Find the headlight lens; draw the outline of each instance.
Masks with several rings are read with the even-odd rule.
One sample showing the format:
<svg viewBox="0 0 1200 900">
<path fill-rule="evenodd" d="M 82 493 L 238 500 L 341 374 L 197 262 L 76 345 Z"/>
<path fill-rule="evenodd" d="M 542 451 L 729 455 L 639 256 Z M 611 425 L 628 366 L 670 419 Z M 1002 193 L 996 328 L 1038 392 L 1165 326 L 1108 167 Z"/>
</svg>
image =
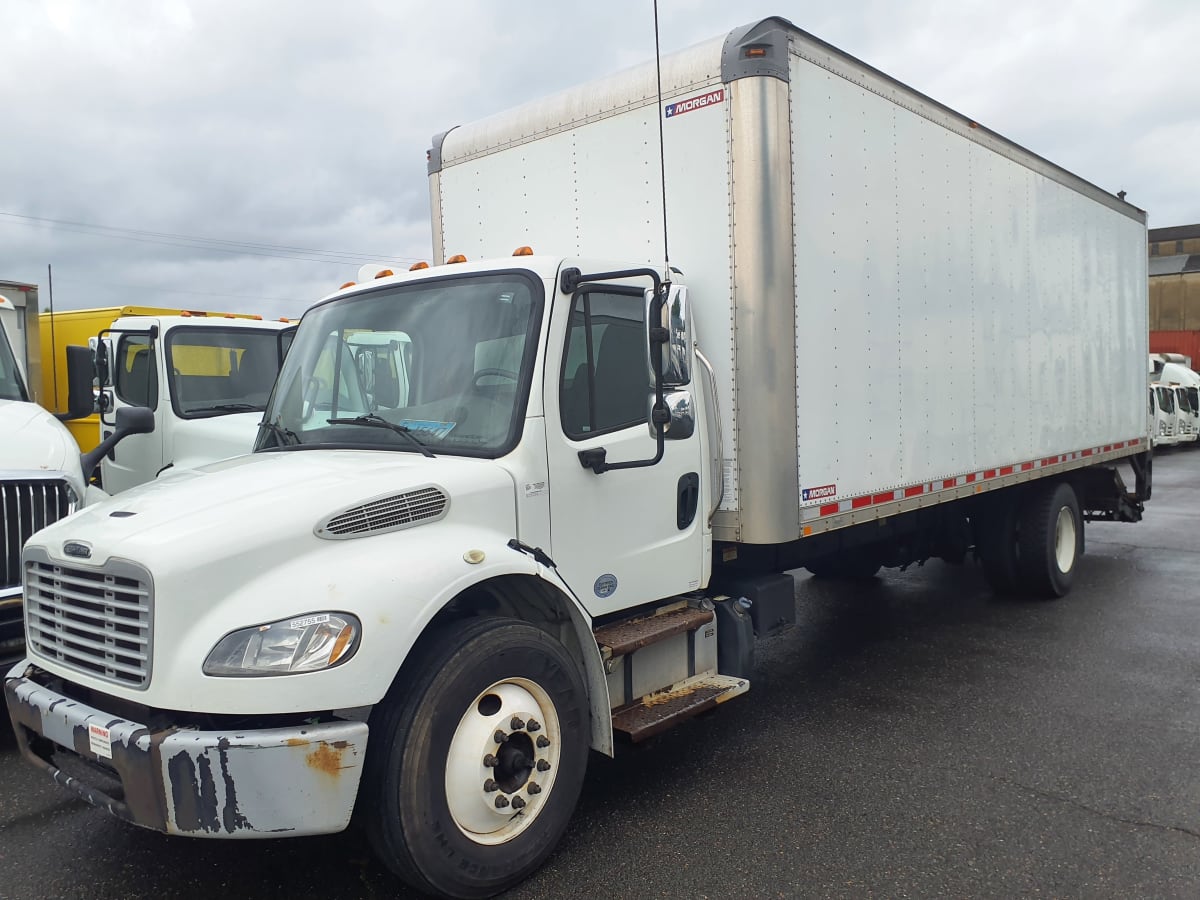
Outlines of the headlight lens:
<svg viewBox="0 0 1200 900">
<path fill-rule="evenodd" d="M 202 670 L 208 675 L 245 677 L 282 675 L 323 670 L 337 665 L 349 659 L 357 648 L 361 634 L 361 623 L 349 613 L 322 612 L 241 629 L 222 638 L 207 657 Z"/>
</svg>

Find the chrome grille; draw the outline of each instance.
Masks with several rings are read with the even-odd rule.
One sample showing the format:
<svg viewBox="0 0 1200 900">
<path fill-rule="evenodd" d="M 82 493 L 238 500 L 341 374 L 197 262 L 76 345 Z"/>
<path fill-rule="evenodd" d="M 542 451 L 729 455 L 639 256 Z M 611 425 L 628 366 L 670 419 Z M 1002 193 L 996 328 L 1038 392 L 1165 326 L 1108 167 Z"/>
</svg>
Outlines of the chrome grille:
<svg viewBox="0 0 1200 900">
<path fill-rule="evenodd" d="M 318 536 L 331 539 L 341 539 L 393 531 L 443 517 L 447 510 L 449 498 L 439 487 L 427 486 L 400 494 L 387 496 L 369 501 L 338 513 L 321 523 L 315 529 Z"/>
<path fill-rule="evenodd" d="M 149 575 L 137 566 L 120 561 L 111 561 L 102 568 L 89 569 L 64 566 L 50 562 L 39 549 L 29 551 L 25 560 L 25 619 L 27 644 L 31 652 L 92 676 L 129 687 L 144 688 L 150 682 L 153 597 Z"/>
<path fill-rule="evenodd" d="M 19 587 L 21 579 L 21 548 L 33 533 L 65 517 L 75 511 L 75 501 L 66 481 L 60 478 L 0 480 L 0 507 L 3 513 L 2 544 L 0 548 L 0 592 Z"/>
</svg>

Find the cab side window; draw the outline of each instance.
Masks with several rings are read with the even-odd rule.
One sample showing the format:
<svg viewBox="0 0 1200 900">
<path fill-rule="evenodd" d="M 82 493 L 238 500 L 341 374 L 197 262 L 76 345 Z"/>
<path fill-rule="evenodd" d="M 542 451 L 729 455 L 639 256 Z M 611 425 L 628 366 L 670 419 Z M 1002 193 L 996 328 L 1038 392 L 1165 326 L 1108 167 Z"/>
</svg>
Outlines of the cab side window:
<svg viewBox="0 0 1200 900">
<path fill-rule="evenodd" d="M 118 397 L 127 404 L 155 409 L 158 401 L 158 389 L 154 347 L 148 335 L 125 335 L 120 338 L 117 351 L 117 364 L 115 368 L 115 389 Z"/>
<path fill-rule="evenodd" d="M 646 422 L 649 408 L 650 378 L 646 361 L 643 298 L 642 292 L 626 293 L 584 289 L 575 298 L 569 323 L 560 382 L 559 401 L 564 432 L 571 438 L 579 439 Z"/>
</svg>

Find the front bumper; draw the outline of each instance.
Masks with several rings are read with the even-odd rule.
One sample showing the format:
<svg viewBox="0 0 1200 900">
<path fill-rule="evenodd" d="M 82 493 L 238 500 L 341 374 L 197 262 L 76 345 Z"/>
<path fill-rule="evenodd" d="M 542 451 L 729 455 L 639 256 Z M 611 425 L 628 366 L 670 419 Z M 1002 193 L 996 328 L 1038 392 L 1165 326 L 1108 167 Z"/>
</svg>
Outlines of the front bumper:
<svg viewBox="0 0 1200 900">
<path fill-rule="evenodd" d="M 22 755 L 84 800 L 134 824 L 165 833 L 198 837 L 239 838 L 295 836 L 339 832 L 348 826 L 359 784 L 368 731 L 367 723 L 343 721 L 244 730 L 206 731 L 172 726 L 156 729 L 90 707 L 30 679 L 32 667 L 20 664 L 5 677 L 4 695 Z"/>
</svg>

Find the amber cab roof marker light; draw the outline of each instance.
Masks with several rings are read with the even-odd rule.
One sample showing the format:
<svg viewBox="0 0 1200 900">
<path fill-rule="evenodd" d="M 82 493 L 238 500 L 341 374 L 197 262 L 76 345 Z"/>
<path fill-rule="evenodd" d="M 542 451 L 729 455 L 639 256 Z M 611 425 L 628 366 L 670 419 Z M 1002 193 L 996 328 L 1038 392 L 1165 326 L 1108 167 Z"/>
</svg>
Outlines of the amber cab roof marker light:
<svg viewBox="0 0 1200 900">
<path fill-rule="evenodd" d="M 344 283 L 340 286 L 339 290 L 343 290 L 347 288 L 355 286 L 356 282 L 352 281 L 349 281 Z"/>
<path fill-rule="evenodd" d="M 393 270 L 389 268 L 385 268 L 378 271 L 374 277 L 377 279 L 392 276 L 395 274 Z"/>
<path fill-rule="evenodd" d="M 528 256 L 533 256 L 534 252 L 530 246 L 520 246 L 511 254 L 515 257 Z"/>
<path fill-rule="evenodd" d="M 429 263 L 422 261 L 410 265 L 409 271 L 417 271 L 429 268 Z"/>
<path fill-rule="evenodd" d="M 446 264 L 456 264 L 463 263 L 467 262 L 467 257 L 462 254 L 457 254 L 453 256 L 446 260 Z"/>
</svg>

